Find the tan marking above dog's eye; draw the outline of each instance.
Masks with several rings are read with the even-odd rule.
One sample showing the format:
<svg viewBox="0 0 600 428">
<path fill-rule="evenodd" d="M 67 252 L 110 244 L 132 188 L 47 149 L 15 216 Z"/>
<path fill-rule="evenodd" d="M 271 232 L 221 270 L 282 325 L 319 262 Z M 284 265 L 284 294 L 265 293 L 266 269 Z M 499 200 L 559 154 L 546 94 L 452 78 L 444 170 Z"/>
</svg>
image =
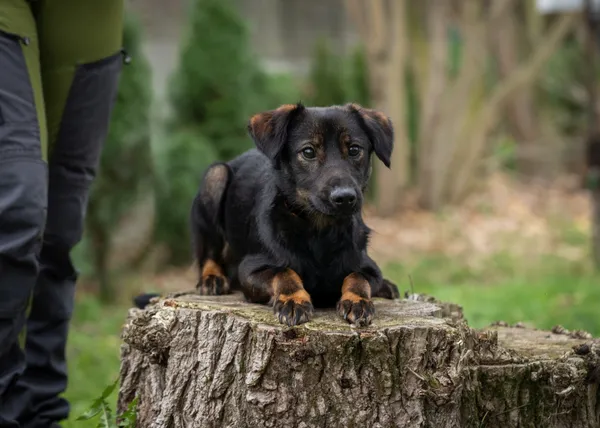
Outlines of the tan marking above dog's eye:
<svg viewBox="0 0 600 428">
<path fill-rule="evenodd" d="M 312 136 L 311 141 L 311 143 L 314 147 L 319 148 L 323 146 L 324 139 L 322 134 L 320 133 L 316 133 Z"/>
</svg>

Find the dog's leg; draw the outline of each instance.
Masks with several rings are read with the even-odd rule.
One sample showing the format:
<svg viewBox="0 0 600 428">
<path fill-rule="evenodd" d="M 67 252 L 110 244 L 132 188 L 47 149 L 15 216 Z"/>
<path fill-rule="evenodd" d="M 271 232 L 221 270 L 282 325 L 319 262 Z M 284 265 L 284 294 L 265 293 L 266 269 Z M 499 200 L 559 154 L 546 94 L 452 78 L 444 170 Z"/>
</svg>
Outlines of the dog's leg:
<svg viewBox="0 0 600 428">
<path fill-rule="evenodd" d="M 392 300 L 400 298 L 400 293 L 396 284 L 387 279 L 383 278 L 379 287 L 371 287 L 372 297 L 376 297 L 390 299 Z"/>
<path fill-rule="evenodd" d="M 296 272 L 289 268 L 284 270 L 273 268 L 267 257 L 255 255 L 244 258 L 239 267 L 239 279 L 243 293 L 248 301 L 252 303 L 269 304 L 273 305 L 274 312 L 280 323 L 290 326 L 298 325 L 309 321 L 314 310 L 310 296 L 304 288 L 301 278 Z"/>
<path fill-rule="evenodd" d="M 371 298 L 375 297 L 379 297 L 391 299 L 399 298 L 399 292 L 395 284 L 383 278 L 381 271 L 375 262 L 364 252 L 361 259 L 360 267 L 357 271 L 350 274 L 344 279 L 342 286 L 342 295 L 340 300 L 337 305 L 338 313 L 349 322 L 356 325 L 367 325 L 371 323 L 375 310 Z"/>
<path fill-rule="evenodd" d="M 196 261 L 199 269 L 199 279 L 197 285 L 198 292 L 203 295 L 217 295 L 229 293 L 230 289 L 229 283 L 226 273 L 225 259 L 223 255 L 226 243 L 222 226 L 223 204 L 225 196 L 232 174 L 227 164 L 218 163 L 209 167 L 204 176 L 198 193 L 193 203 L 191 218 L 192 237 Z"/>
<path fill-rule="evenodd" d="M 371 287 L 371 298 L 379 297 L 377 298 L 395 299 L 400 298 L 400 294 L 397 285 L 390 281 L 383 278 L 381 271 L 375 261 L 369 257 L 365 250 L 362 256 L 361 267 L 358 271 L 364 274 Z"/>
<path fill-rule="evenodd" d="M 363 274 L 355 272 L 349 275 L 344 279 L 342 287 L 342 295 L 340 300 L 337 305 L 337 310 L 340 315 L 350 323 L 359 326 L 365 326 L 370 324 L 375 312 L 374 306 L 371 300 L 371 286 L 369 282 Z"/>
</svg>

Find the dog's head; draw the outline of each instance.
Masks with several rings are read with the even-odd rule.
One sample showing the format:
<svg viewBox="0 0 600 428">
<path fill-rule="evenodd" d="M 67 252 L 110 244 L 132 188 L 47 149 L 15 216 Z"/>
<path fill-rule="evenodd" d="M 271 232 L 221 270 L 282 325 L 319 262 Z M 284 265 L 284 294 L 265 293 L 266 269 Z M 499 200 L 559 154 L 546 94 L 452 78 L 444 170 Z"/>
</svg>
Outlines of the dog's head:
<svg viewBox="0 0 600 428">
<path fill-rule="evenodd" d="M 388 168 L 393 147 L 393 127 L 389 118 L 380 112 L 354 104 L 326 107 L 307 107 L 298 104 L 281 106 L 277 109 L 256 114 L 250 120 L 248 129 L 258 149 L 272 161 L 277 175 L 279 186 L 293 205 L 309 213 L 339 218 L 352 215 L 361 209 L 364 192 L 371 174 L 370 156 L 374 153 Z"/>
</svg>

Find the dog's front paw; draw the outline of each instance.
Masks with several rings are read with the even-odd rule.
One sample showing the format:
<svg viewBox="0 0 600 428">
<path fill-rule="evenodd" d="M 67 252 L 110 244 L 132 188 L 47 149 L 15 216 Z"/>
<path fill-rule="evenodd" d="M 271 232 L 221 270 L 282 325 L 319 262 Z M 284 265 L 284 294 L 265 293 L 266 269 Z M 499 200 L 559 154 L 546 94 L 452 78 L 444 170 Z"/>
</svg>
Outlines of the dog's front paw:
<svg viewBox="0 0 600 428">
<path fill-rule="evenodd" d="M 273 306 L 274 312 L 280 323 L 290 326 L 295 326 L 310 321 L 314 310 L 309 294 L 304 290 L 300 290 L 290 294 L 279 294 Z"/>
<path fill-rule="evenodd" d="M 201 277 L 196 287 L 200 295 L 219 295 L 228 294 L 230 289 L 228 281 L 226 277 L 223 273 L 222 267 L 210 258 L 203 263 Z"/>
<path fill-rule="evenodd" d="M 373 302 L 369 299 L 361 297 L 351 292 L 348 292 L 343 294 L 337 305 L 337 310 L 338 314 L 351 324 L 361 327 L 370 325 L 375 313 L 375 308 Z"/>
<path fill-rule="evenodd" d="M 208 275 L 203 277 L 196 287 L 200 295 L 221 295 L 229 293 L 229 286 L 227 278 L 221 275 Z"/>
</svg>

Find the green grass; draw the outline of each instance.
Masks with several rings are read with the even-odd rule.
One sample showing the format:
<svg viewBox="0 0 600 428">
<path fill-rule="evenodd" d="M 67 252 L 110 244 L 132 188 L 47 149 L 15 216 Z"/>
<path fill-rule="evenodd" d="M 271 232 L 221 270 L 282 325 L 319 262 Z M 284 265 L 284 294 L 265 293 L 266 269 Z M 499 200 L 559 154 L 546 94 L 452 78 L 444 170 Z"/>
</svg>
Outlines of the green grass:
<svg viewBox="0 0 600 428">
<path fill-rule="evenodd" d="M 65 397 L 71 402 L 71 415 L 68 421 L 62 423 L 63 427 L 96 427 L 98 418 L 88 421 L 74 421 L 91 406 L 92 402 L 102 394 L 103 390 L 117 378 L 119 371 L 120 330 L 127 316 L 127 306 L 103 306 L 92 296 L 84 296 L 78 299 L 69 338 L 67 355 L 69 368 L 69 382 Z M 109 401 L 114 412 L 116 403 L 117 393 L 113 392 Z"/>
<path fill-rule="evenodd" d="M 438 257 L 429 257 L 410 265 L 390 264 L 384 268 L 385 276 L 397 283 L 402 293 L 411 289 L 410 276 L 414 292 L 430 294 L 441 300 L 461 304 L 470 326 L 480 328 L 500 319 L 510 323 L 522 322 L 537 328 L 549 329 L 558 323 L 571 330 L 584 329 L 595 335 L 600 335 L 600 320 L 598 307 L 600 300 L 600 275 L 584 264 L 551 257 L 526 260 L 518 260 L 507 255 L 501 255 L 476 268 L 472 267 L 460 260 L 449 260 Z"/>
</svg>

